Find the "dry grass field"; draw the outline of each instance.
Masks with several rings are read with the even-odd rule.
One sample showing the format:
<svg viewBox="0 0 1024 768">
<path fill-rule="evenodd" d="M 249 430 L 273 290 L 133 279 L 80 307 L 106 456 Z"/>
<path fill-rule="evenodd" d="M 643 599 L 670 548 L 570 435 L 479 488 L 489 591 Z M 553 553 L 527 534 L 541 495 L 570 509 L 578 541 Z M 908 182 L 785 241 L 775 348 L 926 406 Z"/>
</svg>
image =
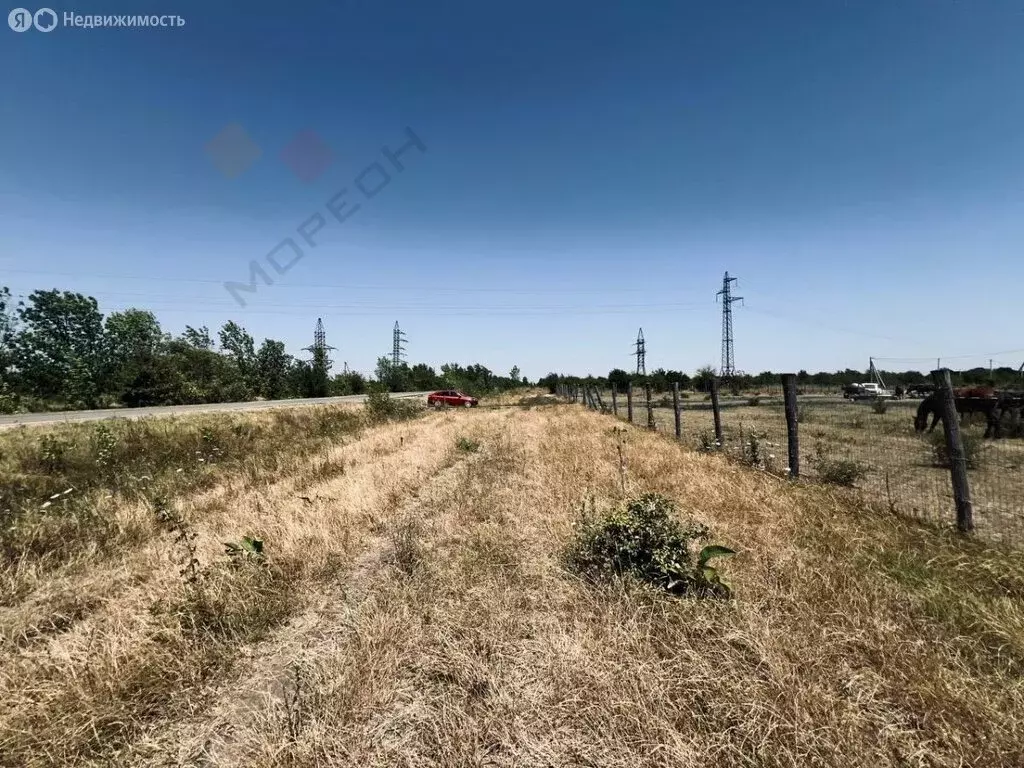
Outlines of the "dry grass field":
<svg viewBox="0 0 1024 768">
<path fill-rule="evenodd" d="M 532 405 L 430 412 L 411 419 L 340 408 L 121 423 L 113 426 L 10 431 L 0 436 L 4 515 L 0 590 L 0 766 L 686 766 L 1019 766 L 1023 764 L 1024 566 L 1015 553 L 866 510 L 826 487 L 794 485 L 574 405 Z M 722 566 L 734 588 L 732 600 L 677 598 L 628 581 L 599 586 L 578 579 L 561 565 L 582 505 L 605 509 L 647 490 L 664 494 L 737 554 Z M 228 555 L 224 545 L 248 535 L 263 540 L 263 556 Z"/>
<path fill-rule="evenodd" d="M 801 474 L 812 481 L 834 476 L 864 492 L 865 499 L 903 514 L 951 524 L 956 518 L 949 471 L 937 460 L 935 442 L 942 437 L 941 423 L 932 435 L 917 435 L 912 424 L 920 400 L 890 402 L 884 414 L 875 412 L 869 403 L 810 396 L 799 398 Z M 1024 439 L 983 440 L 984 418 L 978 414 L 967 422 L 964 432 L 975 462 L 969 469 L 978 534 L 997 541 L 1024 542 Z M 773 471 L 784 472 L 788 461 L 784 408 L 780 398 L 763 398 L 754 406 L 750 398 L 723 398 L 722 420 L 726 452 Z M 693 447 L 714 439 L 713 414 L 703 396 L 693 395 L 681 402 L 683 441 Z M 672 435 L 675 428 L 670 395 L 653 396 L 655 420 L 658 430 Z M 645 425 L 647 417 L 645 401 L 635 403 L 634 423 Z M 625 406 L 620 402 L 620 417 L 625 418 Z"/>
</svg>

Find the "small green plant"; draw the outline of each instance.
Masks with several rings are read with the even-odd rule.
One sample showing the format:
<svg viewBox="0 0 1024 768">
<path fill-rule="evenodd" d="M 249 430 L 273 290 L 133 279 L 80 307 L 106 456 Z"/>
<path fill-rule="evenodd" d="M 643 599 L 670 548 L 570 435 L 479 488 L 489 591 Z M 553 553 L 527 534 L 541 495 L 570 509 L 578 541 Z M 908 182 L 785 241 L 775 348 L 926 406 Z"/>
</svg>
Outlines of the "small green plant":
<svg viewBox="0 0 1024 768">
<path fill-rule="evenodd" d="M 94 428 L 92 436 L 92 443 L 96 464 L 103 469 L 108 470 L 113 469 L 114 456 L 117 445 L 117 439 L 110 428 L 106 424 L 100 423 Z"/>
<path fill-rule="evenodd" d="M 675 516 L 676 509 L 672 501 L 658 494 L 647 493 L 628 500 L 619 507 L 601 515 L 584 513 L 575 537 L 564 552 L 564 561 L 567 568 L 591 581 L 601 581 L 628 576 L 678 595 L 690 594 L 700 597 L 730 597 L 731 589 L 710 561 L 735 554 L 733 550 L 719 545 L 704 546 L 696 555 L 691 550 L 691 545 L 707 539 L 710 534 L 705 526 L 693 523 L 684 525 Z"/>
<path fill-rule="evenodd" d="M 752 396 L 747 400 L 747 405 L 752 407 L 760 405 L 761 399 L 759 396 Z"/>
<path fill-rule="evenodd" d="M 877 414 L 882 415 L 886 413 L 888 409 L 888 404 L 884 399 L 876 398 L 872 403 L 872 408 L 873 412 Z"/>
<path fill-rule="evenodd" d="M 41 439 L 39 453 L 39 463 L 47 472 L 55 474 L 64 470 L 66 457 L 71 445 L 68 441 L 51 434 L 45 434 Z"/>
<path fill-rule="evenodd" d="M 463 453 L 473 453 L 479 450 L 480 446 L 480 442 L 464 437 L 459 437 L 456 443 L 457 450 Z"/>
<path fill-rule="evenodd" d="M 797 409 L 797 423 L 809 423 L 813 420 L 811 412 L 806 406 L 800 405 Z"/>
<path fill-rule="evenodd" d="M 751 466 L 758 467 L 762 462 L 760 437 L 753 432 L 748 435 L 746 442 L 741 446 L 743 462 Z"/>
<path fill-rule="evenodd" d="M 392 561 L 405 576 L 412 576 L 424 561 L 424 551 L 422 541 L 423 528 L 419 520 L 406 516 L 391 524 L 388 528 L 388 536 L 390 540 Z"/>
<path fill-rule="evenodd" d="M 845 487 L 854 487 L 858 481 L 866 477 L 869 471 L 868 467 L 852 459 L 840 458 L 833 458 L 820 442 L 816 447 L 815 453 L 809 460 L 821 480 L 828 483 Z"/>
<path fill-rule="evenodd" d="M 246 536 L 238 542 L 224 542 L 225 552 L 234 561 L 261 561 L 264 557 L 264 544 L 262 539 Z"/>
<path fill-rule="evenodd" d="M 970 432 L 961 429 L 961 440 L 964 451 L 966 465 L 968 469 L 977 469 L 983 465 L 983 442 Z M 949 469 L 951 465 L 951 458 L 947 447 L 945 435 L 942 430 L 938 430 L 929 436 L 935 465 Z"/>
<path fill-rule="evenodd" d="M 702 452 L 713 452 L 716 448 L 716 442 L 712 436 L 706 431 L 701 431 L 698 436 L 698 450 Z"/>
</svg>

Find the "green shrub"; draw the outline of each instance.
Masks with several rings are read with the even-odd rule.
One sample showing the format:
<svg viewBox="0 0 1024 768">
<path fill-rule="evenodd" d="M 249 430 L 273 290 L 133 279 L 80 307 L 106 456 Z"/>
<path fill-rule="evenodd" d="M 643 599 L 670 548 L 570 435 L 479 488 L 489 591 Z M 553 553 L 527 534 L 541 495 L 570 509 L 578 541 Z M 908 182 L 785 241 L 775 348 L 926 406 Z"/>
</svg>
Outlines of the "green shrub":
<svg viewBox="0 0 1024 768">
<path fill-rule="evenodd" d="M 689 594 L 702 597 L 729 597 L 732 590 L 710 563 L 713 559 L 734 554 L 733 550 L 717 545 L 705 546 L 695 554 L 690 545 L 708 539 L 708 528 L 698 524 L 682 525 L 675 516 L 675 506 L 671 500 L 652 492 L 625 501 L 621 506 L 602 515 L 584 515 L 578 527 L 576 535 L 564 552 L 565 565 L 572 571 L 591 581 L 603 581 L 623 577 L 630 577 L 678 595 Z"/>
<path fill-rule="evenodd" d="M 702 431 L 698 436 L 698 450 L 702 452 L 711 452 L 716 450 L 719 446 L 719 444 L 715 438 L 707 431 Z"/>
<path fill-rule="evenodd" d="M 967 469 L 977 469 L 983 464 L 983 441 L 970 432 L 961 429 L 961 439 L 963 446 Z M 951 459 L 947 447 L 944 431 L 938 430 L 930 434 L 930 440 L 935 464 L 939 467 L 951 468 Z"/>
<path fill-rule="evenodd" d="M 389 393 L 380 390 L 369 392 L 366 402 L 366 410 L 372 421 L 381 422 L 392 420 L 400 420 L 412 418 L 417 415 L 420 409 L 416 404 L 410 401 L 391 398 Z"/>
<path fill-rule="evenodd" d="M 748 399 L 747 404 L 749 406 L 758 406 L 762 399 L 758 396 L 753 396 Z"/>
<path fill-rule="evenodd" d="M 874 413 L 882 415 L 886 413 L 888 409 L 888 403 L 884 400 L 880 398 L 876 398 L 872 403 L 872 409 Z"/>
<path fill-rule="evenodd" d="M 38 463 L 44 470 L 50 473 L 57 473 L 65 470 L 65 460 L 71 445 L 70 441 L 51 434 L 46 434 L 41 437 L 38 458 Z"/>
<path fill-rule="evenodd" d="M 845 458 L 834 458 L 827 453 L 823 446 L 819 444 L 814 455 L 809 459 L 810 463 L 818 473 L 819 479 L 828 483 L 845 487 L 854 487 L 858 481 L 866 477 L 869 472 L 868 467 L 854 460 Z"/>
<path fill-rule="evenodd" d="M 465 437 L 461 437 L 456 441 L 456 446 L 459 451 L 465 453 L 472 453 L 477 451 L 480 447 L 480 443 Z"/>
<path fill-rule="evenodd" d="M 746 438 L 741 444 L 741 461 L 749 466 L 770 471 L 774 470 L 774 454 L 764 450 L 764 445 L 771 446 L 765 439 L 769 436 L 765 433 L 750 432 Z"/>
<path fill-rule="evenodd" d="M 810 411 L 804 404 L 797 407 L 797 423 L 810 423 L 812 420 L 812 416 Z"/>
</svg>

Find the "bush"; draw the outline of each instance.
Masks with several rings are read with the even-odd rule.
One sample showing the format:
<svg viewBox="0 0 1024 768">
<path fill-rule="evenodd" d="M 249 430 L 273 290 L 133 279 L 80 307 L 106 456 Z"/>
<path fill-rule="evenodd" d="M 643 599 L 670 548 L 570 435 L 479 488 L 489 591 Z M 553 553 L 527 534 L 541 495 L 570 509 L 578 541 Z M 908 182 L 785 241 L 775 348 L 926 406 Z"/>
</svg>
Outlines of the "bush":
<svg viewBox="0 0 1024 768">
<path fill-rule="evenodd" d="M 966 461 L 967 469 L 977 469 L 983 464 L 983 441 L 967 431 L 961 430 L 961 437 Z M 930 434 L 930 438 L 933 455 L 936 466 L 946 468 L 951 468 L 951 459 L 947 447 L 944 432 L 940 430 Z"/>
<path fill-rule="evenodd" d="M 479 442 L 470 439 L 465 437 L 460 437 L 457 442 L 456 445 L 457 450 L 464 453 L 472 453 L 477 451 L 480 446 Z"/>
<path fill-rule="evenodd" d="M 811 465 L 815 468 L 821 480 L 828 483 L 845 487 L 854 487 L 857 482 L 867 476 L 869 471 L 868 467 L 854 460 L 842 458 L 833 458 L 826 453 L 823 447 L 819 445 L 810 460 Z"/>
<path fill-rule="evenodd" d="M 698 450 L 702 452 L 711 452 L 716 450 L 720 447 L 720 443 L 708 431 L 702 431 L 698 436 Z"/>
<path fill-rule="evenodd" d="M 369 393 L 366 402 L 366 409 L 372 421 L 378 422 L 407 419 L 414 417 L 421 409 L 414 403 L 407 400 L 397 400 L 390 397 L 388 392 L 377 390 Z"/>
<path fill-rule="evenodd" d="M 888 409 L 888 404 L 885 400 L 878 398 L 880 399 L 875 399 L 872 403 L 872 409 L 874 413 L 879 414 L 885 414 Z"/>
<path fill-rule="evenodd" d="M 574 539 L 564 553 L 566 567 L 591 581 L 605 581 L 622 577 L 631 577 L 677 595 L 690 594 L 701 597 L 728 597 L 731 593 L 730 587 L 722 580 L 717 570 L 709 564 L 712 559 L 734 554 L 733 550 L 717 545 L 705 546 L 695 555 L 691 550 L 691 544 L 708 539 L 707 527 L 697 524 L 682 525 L 675 517 L 675 507 L 672 501 L 658 494 L 648 493 L 627 501 L 621 506 L 602 515 L 584 515 Z"/>
<path fill-rule="evenodd" d="M 758 406 L 762 399 L 758 396 L 753 396 L 748 399 L 747 404 L 749 406 Z"/>
<path fill-rule="evenodd" d="M 747 437 L 740 445 L 741 453 L 740 459 L 743 463 L 751 467 L 762 469 L 773 472 L 775 455 L 762 449 L 766 445 L 771 446 L 767 441 L 767 433 L 750 432 Z"/>
</svg>

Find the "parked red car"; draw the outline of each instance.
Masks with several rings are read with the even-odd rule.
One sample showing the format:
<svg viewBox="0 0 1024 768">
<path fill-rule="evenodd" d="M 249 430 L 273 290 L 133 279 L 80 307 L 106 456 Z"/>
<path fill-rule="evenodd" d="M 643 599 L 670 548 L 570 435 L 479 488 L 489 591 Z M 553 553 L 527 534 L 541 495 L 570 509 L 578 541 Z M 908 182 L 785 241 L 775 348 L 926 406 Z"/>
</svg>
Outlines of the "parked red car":
<svg viewBox="0 0 1024 768">
<path fill-rule="evenodd" d="M 427 400 L 427 405 L 438 407 L 443 406 L 466 407 L 476 407 L 478 404 L 478 399 L 455 390 L 441 390 L 428 395 Z"/>
</svg>

